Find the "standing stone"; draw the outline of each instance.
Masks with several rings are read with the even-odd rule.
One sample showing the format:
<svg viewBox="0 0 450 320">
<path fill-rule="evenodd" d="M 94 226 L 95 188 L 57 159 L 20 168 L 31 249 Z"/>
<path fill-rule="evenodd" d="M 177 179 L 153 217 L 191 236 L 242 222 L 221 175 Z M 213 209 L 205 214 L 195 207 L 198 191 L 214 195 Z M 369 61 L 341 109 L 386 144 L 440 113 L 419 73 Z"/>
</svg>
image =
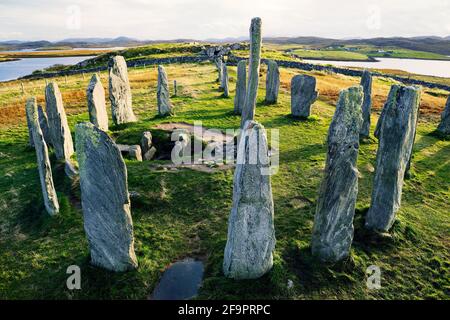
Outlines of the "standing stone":
<svg viewBox="0 0 450 320">
<path fill-rule="evenodd" d="M 237 164 L 234 175 L 233 192 L 233 205 L 229 219 L 227 243 L 224 254 L 223 270 L 226 277 L 237 279 L 252 279 L 260 277 L 270 270 L 273 264 L 273 251 L 275 246 L 274 213 L 271 185 L 269 172 L 270 168 L 266 135 L 264 127 L 259 123 L 252 121 L 247 121 L 238 149 Z"/>
<path fill-rule="evenodd" d="M 379 144 L 376 161 L 376 170 L 372 194 L 371 205 L 366 217 L 366 221 L 365 226 L 369 229 L 380 231 L 388 231 L 394 222 L 395 216 L 400 207 L 403 182 L 406 167 L 412 151 L 414 137 L 420 99 L 420 88 L 416 87 L 409 87 L 393 85 L 389 94 L 388 100 L 385 105 L 383 111 L 384 115 L 380 127 Z"/>
<path fill-rule="evenodd" d="M 249 74 L 247 86 L 246 95 L 244 106 L 242 111 L 241 124 L 241 128 L 245 125 L 246 121 L 254 119 L 254 115 L 255 111 L 259 80 L 260 62 L 261 50 L 262 42 L 261 27 L 262 23 L 261 19 L 257 17 L 252 19 L 250 29 L 250 47 L 249 70 Z"/>
<path fill-rule="evenodd" d="M 306 118 L 310 116 L 311 112 L 311 106 L 316 100 L 318 96 L 318 92 L 316 90 L 316 80 L 313 76 L 305 75 L 297 75 L 292 78 L 291 83 L 291 112 L 294 117 L 299 117 Z"/>
<path fill-rule="evenodd" d="M 246 90 L 246 60 L 242 60 L 238 62 L 237 67 L 237 78 L 235 95 L 234 102 L 234 113 L 240 115 L 242 112 L 243 106 L 245 102 Z"/>
<path fill-rule="evenodd" d="M 105 132 L 88 122 L 76 124 L 76 146 L 80 177 L 81 197 L 85 231 L 89 242 L 92 264 L 114 271 L 125 271 L 137 268 L 137 261 L 134 250 L 133 225 L 130 210 L 130 202 L 127 181 L 127 170 L 119 149 L 113 141 Z"/>
<path fill-rule="evenodd" d="M 148 151 L 149 151 L 152 146 L 152 135 L 150 131 L 144 131 L 141 140 L 141 149 L 143 154 L 144 154 Z"/>
<path fill-rule="evenodd" d="M 97 74 L 94 74 L 91 79 L 86 92 L 89 114 L 90 122 L 99 128 L 104 131 L 108 131 L 108 116 L 106 111 L 105 94 L 103 86 L 99 77 Z"/>
<path fill-rule="evenodd" d="M 223 66 L 222 79 L 222 87 L 224 92 L 223 95 L 225 97 L 229 97 L 229 82 L 228 69 L 226 64 L 224 62 Z"/>
<path fill-rule="evenodd" d="M 119 124 L 133 122 L 137 121 L 132 108 L 132 96 L 130 87 L 125 59 L 121 56 L 115 56 L 110 63 L 109 74 L 109 96 L 111 103 L 112 119 L 115 124 Z"/>
<path fill-rule="evenodd" d="M 440 132 L 445 135 L 446 135 L 450 134 L 450 95 L 447 100 L 445 108 L 441 115 L 441 121 L 437 129 Z"/>
<path fill-rule="evenodd" d="M 372 74 L 368 71 L 364 70 L 362 75 L 360 84 L 363 88 L 364 92 L 364 98 L 362 107 L 363 123 L 361 129 L 360 136 L 363 138 L 369 138 L 370 127 L 371 105 L 372 78 Z"/>
<path fill-rule="evenodd" d="M 33 109 L 29 106 L 29 102 L 30 104 L 32 100 L 28 99 L 26 105 L 25 104 L 26 117 L 28 132 L 29 141 L 28 143 L 30 147 L 34 147 L 33 134 L 33 121 L 32 116 L 34 115 L 30 112 L 33 112 Z"/>
<path fill-rule="evenodd" d="M 38 116 L 40 127 L 43 133 L 43 135 L 47 145 L 51 144 L 51 141 L 49 128 L 47 116 L 43 109 L 41 105 L 38 105 L 38 109 L 37 107 L 38 112 Z"/>
<path fill-rule="evenodd" d="M 47 145 L 46 144 L 43 133 L 40 127 L 38 113 L 36 104 L 36 100 L 34 97 L 27 100 L 27 116 L 29 113 L 31 122 L 33 138 L 35 148 L 40 179 L 45 208 L 49 215 L 56 215 L 59 211 L 59 205 L 56 192 L 53 181 L 52 172 Z"/>
<path fill-rule="evenodd" d="M 267 63 L 266 87 L 266 93 L 265 100 L 266 104 L 273 104 L 277 103 L 279 89 L 280 83 L 280 75 L 278 66 L 276 62 L 272 60 L 268 60 Z"/>
<path fill-rule="evenodd" d="M 56 157 L 58 160 L 63 159 L 68 161 L 74 152 L 74 151 L 72 138 L 63 104 L 62 96 L 58 86 L 55 82 L 52 82 L 47 85 L 45 92 L 46 104 L 46 110 L 48 119 L 50 138 L 55 151 Z"/>
<path fill-rule="evenodd" d="M 168 80 L 167 75 L 163 66 L 159 64 L 158 68 L 158 72 L 157 93 L 157 98 L 158 114 L 164 116 L 173 114 L 172 107 L 169 98 L 169 93 Z"/>
<path fill-rule="evenodd" d="M 222 89 L 223 67 L 223 62 L 221 57 L 218 57 L 214 59 L 214 62 L 218 72 L 218 77 L 216 81 L 219 82 L 219 89 Z"/>
<path fill-rule="evenodd" d="M 324 177 L 320 189 L 315 216 L 311 246 L 313 254 L 323 261 L 330 262 L 336 262 L 348 256 L 353 238 L 353 221 L 358 190 L 358 178 L 357 161 L 359 146 L 359 134 L 362 122 L 362 114 L 363 90 L 361 86 L 357 86 L 341 91 L 335 112 L 328 133 L 328 150 Z"/>
</svg>

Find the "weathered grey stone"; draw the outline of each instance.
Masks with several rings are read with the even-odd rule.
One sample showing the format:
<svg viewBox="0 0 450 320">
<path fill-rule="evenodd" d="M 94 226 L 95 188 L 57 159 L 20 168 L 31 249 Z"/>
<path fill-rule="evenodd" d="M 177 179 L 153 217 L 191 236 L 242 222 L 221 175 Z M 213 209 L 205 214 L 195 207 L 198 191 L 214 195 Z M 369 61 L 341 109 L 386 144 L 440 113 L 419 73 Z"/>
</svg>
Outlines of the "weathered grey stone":
<svg viewBox="0 0 450 320">
<path fill-rule="evenodd" d="M 234 102 L 234 113 L 240 115 L 242 112 L 243 106 L 245 102 L 246 90 L 246 60 L 242 60 L 238 62 L 237 67 L 237 78 L 235 95 Z"/>
<path fill-rule="evenodd" d="M 224 63 L 223 65 L 222 80 L 223 95 L 225 97 L 229 97 L 229 82 L 228 69 L 226 64 Z"/>
<path fill-rule="evenodd" d="M 74 179 L 77 177 L 78 177 L 78 172 L 74 165 L 72 161 L 66 159 L 64 169 L 65 173 L 69 178 L 73 180 Z"/>
<path fill-rule="evenodd" d="M 113 141 L 105 132 L 88 122 L 76 124 L 76 141 L 77 157 L 79 164 L 82 210 L 84 218 L 84 227 L 89 242 L 92 264 L 114 271 L 125 271 L 137 268 L 137 261 L 134 250 L 133 225 L 130 210 L 130 202 L 127 181 L 127 170 L 119 149 Z"/>
<path fill-rule="evenodd" d="M 50 82 L 46 87 L 45 93 L 46 103 L 46 108 L 51 142 L 54 148 L 57 159 L 69 160 L 74 152 L 73 143 L 71 133 L 69 128 L 61 94 L 58 85 L 54 82 Z"/>
<path fill-rule="evenodd" d="M 106 111 L 105 94 L 103 86 L 99 77 L 97 74 L 94 74 L 91 79 L 86 92 L 90 122 L 97 126 L 99 128 L 104 131 L 108 131 L 108 116 Z"/>
<path fill-rule="evenodd" d="M 441 121 L 437 129 L 440 132 L 445 135 L 446 135 L 450 134 L 450 95 L 447 100 L 446 105 L 444 110 L 441 114 Z"/>
<path fill-rule="evenodd" d="M 144 131 L 141 140 L 141 149 L 143 154 L 145 154 L 152 146 L 152 135 L 150 131 Z"/>
<path fill-rule="evenodd" d="M 167 75 L 163 66 L 159 64 L 158 68 L 158 72 L 157 93 L 157 98 L 158 114 L 164 116 L 173 114 L 172 108 L 169 97 L 169 93 L 168 80 Z"/>
<path fill-rule="evenodd" d="M 128 77 L 127 66 L 125 60 L 122 56 L 116 56 L 111 59 L 109 70 L 109 97 L 111 104 L 112 119 L 115 124 L 119 124 L 133 122 L 137 121 L 137 120 L 132 108 L 132 95 Z"/>
<path fill-rule="evenodd" d="M 365 138 L 369 137 L 370 129 L 371 104 L 372 104 L 371 100 L 372 84 L 372 74 L 368 70 L 364 70 L 362 75 L 360 83 L 363 88 L 364 94 L 364 98 L 362 108 L 363 123 L 361 127 L 360 137 Z"/>
<path fill-rule="evenodd" d="M 316 80 L 313 76 L 305 75 L 297 75 L 292 78 L 291 83 L 291 112 L 293 116 L 298 117 L 309 117 L 311 112 L 311 106 L 316 100 L 318 96 L 318 92 L 316 90 Z"/>
<path fill-rule="evenodd" d="M 373 187 L 371 205 L 366 217 L 366 221 L 365 226 L 369 229 L 383 232 L 388 231 L 394 222 L 396 213 L 399 209 L 401 204 L 401 199 L 405 170 L 411 155 L 417 120 L 420 97 L 420 88 L 416 87 L 409 87 L 393 85 L 389 94 L 388 100 L 385 105 L 383 111 L 384 115 L 379 130 L 379 144 L 376 161 L 376 170 Z"/>
<path fill-rule="evenodd" d="M 250 48 L 249 69 L 249 73 L 246 94 L 246 96 L 241 118 L 241 129 L 248 120 L 253 120 L 255 111 L 259 80 L 260 62 L 262 39 L 261 25 L 262 25 L 261 19 L 257 17 L 252 19 L 250 29 Z"/>
<path fill-rule="evenodd" d="M 223 74 L 223 62 L 222 57 L 218 57 L 214 59 L 214 61 L 215 65 L 218 72 L 218 77 L 216 81 L 219 82 L 219 89 L 222 89 L 223 80 L 222 82 Z"/>
<path fill-rule="evenodd" d="M 32 116 L 33 116 L 32 112 L 34 112 L 33 109 L 29 104 L 33 103 L 33 104 L 35 103 L 30 100 L 32 99 L 28 99 L 26 104 L 25 106 L 26 118 L 28 131 L 28 135 L 29 139 L 27 140 L 29 141 L 28 143 L 30 147 L 34 147 L 33 134 L 33 122 Z"/>
<path fill-rule="evenodd" d="M 144 160 L 142 158 L 142 154 L 141 147 L 138 145 L 131 145 L 129 149 L 129 154 L 130 158 L 134 160 L 140 161 Z"/>
<path fill-rule="evenodd" d="M 233 191 L 233 203 L 228 226 L 228 236 L 224 256 L 223 270 L 226 277 L 236 279 L 251 279 L 260 277 L 270 270 L 273 264 L 273 251 L 275 246 L 274 213 L 269 166 L 268 146 L 264 127 L 259 123 L 249 120 L 245 125 L 239 145 L 236 169 L 234 174 Z"/>
<path fill-rule="evenodd" d="M 37 110 L 36 100 L 34 97 L 27 100 L 27 116 L 29 113 L 32 129 L 33 139 L 35 148 L 39 173 L 42 192 L 46 210 L 49 215 L 56 215 L 59 211 L 59 205 L 56 192 L 53 181 L 52 174 L 51 163 L 50 163 L 48 150 L 42 131 L 39 124 L 39 118 Z"/>
<path fill-rule="evenodd" d="M 155 155 L 157 151 L 157 150 L 153 145 L 145 154 L 144 152 L 143 159 L 149 161 L 147 160 L 152 160 Z"/>
<path fill-rule="evenodd" d="M 41 105 L 38 105 L 38 117 L 40 126 L 43 133 L 44 138 L 47 145 L 47 146 L 51 145 L 51 139 L 48 122 L 47 116 L 43 109 Z"/>
<path fill-rule="evenodd" d="M 359 146 L 359 135 L 362 122 L 362 114 L 363 90 L 360 85 L 341 91 L 334 115 L 329 129 L 327 142 L 328 148 L 324 177 L 320 188 L 316 210 L 311 245 L 312 253 L 322 261 L 331 262 L 336 262 L 348 256 L 353 238 L 353 221 L 358 190 L 358 178 L 357 161 Z"/>
<path fill-rule="evenodd" d="M 278 66 L 276 62 L 272 60 L 268 60 L 267 63 L 266 87 L 266 89 L 265 104 L 272 104 L 277 103 L 279 89 L 280 83 L 280 75 Z"/>
</svg>

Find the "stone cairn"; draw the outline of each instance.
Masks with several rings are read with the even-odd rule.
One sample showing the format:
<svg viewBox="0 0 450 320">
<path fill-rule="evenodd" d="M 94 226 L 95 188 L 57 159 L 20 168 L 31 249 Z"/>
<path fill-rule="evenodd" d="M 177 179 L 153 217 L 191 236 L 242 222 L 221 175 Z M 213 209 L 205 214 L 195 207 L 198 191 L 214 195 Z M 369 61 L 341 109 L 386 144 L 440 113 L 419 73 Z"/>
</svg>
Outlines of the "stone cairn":
<svg viewBox="0 0 450 320">
<path fill-rule="evenodd" d="M 105 94 L 103 86 L 99 77 L 97 74 L 94 74 L 91 79 L 86 92 L 90 122 L 99 128 L 104 131 L 108 131 L 108 116 L 106 111 Z"/>
<path fill-rule="evenodd" d="M 229 98 L 229 83 L 228 68 L 226 64 L 227 63 L 223 63 L 222 80 L 223 97 Z"/>
<path fill-rule="evenodd" d="M 254 115 L 255 111 L 259 80 L 260 62 L 261 51 L 262 41 L 262 31 L 261 33 L 262 22 L 260 18 L 256 17 L 251 20 L 250 33 L 250 48 L 249 69 L 249 73 L 246 94 L 244 106 L 242 110 L 241 123 L 241 128 L 245 125 L 246 121 L 254 119 Z"/>
<path fill-rule="evenodd" d="M 58 86 L 55 82 L 50 82 L 46 87 L 45 93 L 46 105 L 46 109 L 48 120 L 48 124 L 51 142 L 54 148 L 57 160 L 62 159 L 69 162 L 74 150 L 72 138 L 63 104 L 62 96 Z"/>
<path fill-rule="evenodd" d="M 276 62 L 272 60 L 268 60 L 267 63 L 266 87 L 265 103 L 268 104 L 273 104 L 277 103 L 280 83 L 280 75 L 278 66 Z"/>
<path fill-rule="evenodd" d="M 157 150 L 152 144 L 152 135 L 150 131 L 146 131 L 145 133 L 144 131 L 141 140 L 141 148 L 144 161 L 145 160 L 151 160 L 155 155 Z"/>
<path fill-rule="evenodd" d="M 84 227 L 89 243 L 92 264 L 113 271 L 124 271 L 137 268 L 137 261 L 134 250 L 133 226 L 130 208 L 130 202 L 127 181 L 127 170 L 119 149 L 113 141 L 105 132 L 88 122 L 76 124 L 76 147 L 79 164 L 80 174 L 81 200 L 84 219 Z"/>
<path fill-rule="evenodd" d="M 137 120 L 132 108 L 132 95 L 128 77 L 127 66 L 125 60 L 122 56 L 114 56 L 110 62 L 109 73 L 109 98 L 111 102 L 111 106 L 112 118 L 115 125 L 119 124 L 132 122 L 136 122 Z"/>
<path fill-rule="evenodd" d="M 252 279 L 260 277 L 270 270 L 273 264 L 273 251 L 276 243 L 273 218 L 274 214 L 270 175 L 268 173 L 270 165 L 269 161 L 267 140 L 264 127 L 259 123 L 249 120 L 245 125 L 238 149 L 237 163 L 234 175 L 233 190 L 233 205 L 229 219 L 227 244 L 224 253 L 223 269 L 225 276 L 235 279 Z"/>
<path fill-rule="evenodd" d="M 41 186 L 45 208 L 49 215 L 56 215 L 59 211 L 59 205 L 56 192 L 53 181 L 51 165 L 47 146 L 44 137 L 43 133 L 40 127 L 36 102 L 36 98 L 28 98 L 26 105 L 27 117 L 30 117 L 33 138 L 36 154 Z"/>
<path fill-rule="evenodd" d="M 361 128 L 360 137 L 363 138 L 369 138 L 370 128 L 371 105 L 372 103 L 371 99 L 372 83 L 372 74 L 368 70 L 364 70 L 362 75 L 360 84 L 363 88 L 364 94 L 364 98 L 362 107 L 363 123 Z"/>
<path fill-rule="evenodd" d="M 379 133 L 379 144 L 376 161 L 376 170 L 372 194 L 371 205 L 366 217 L 366 228 L 377 231 L 385 232 L 389 230 L 395 220 L 395 216 L 400 207 L 403 182 L 406 168 L 411 155 L 417 121 L 420 98 L 420 88 L 416 87 L 409 87 L 394 85 L 391 88 L 388 98 L 383 110 L 383 119 L 380 124 Z"/>
<path fill-rule="evenodd" d="M 320 188 L 315 216 L 311 246 L 313 255 L 317 256 L 320 260 L 328 262 L 336 262 L 348 256 L 353 238 L 353 221 L 358 190 L 358 178 L 357 161 L 359 146 L 359 134 L 362 122 L 362 114 L 363 90 L 360 85 L 341 91 L 333 118 L 328 133 L 328 150 L 324 177 Z"/>
<path fill-rule="evenodd" d="M 306 118 L 310 116 L 311 110 L 311 106 L 316 100 L 318 96 L 318 92 L 316 90 L 316 80 L 313 76 L 305 75 L 297 75 L 292 78 L 291 83 L 291 112 L 294 117 Z"/>
<path fill-rule="evenodd" d="M 441 121 L 437 129 L 438 131 L 439 132 L 445 135 L 449 135 L 450 133 L 450 95 L 447 100 L 445 108 L 441 115 Z"/>
<path fill-rule="evenodd" d="M 246 60 L 242 60 L 238 62 L 237 67 L 237 76 L 236 89 L 234 101 L 234 113 L 240 115 L 242 112 L 243 106 L 245 102 L 246 90 Z"/>
<path fill-rule="evenodd" d="M 157 100 L 158 114 L 162 116 L 172 115 L 173 113 L 172 107 L 170 102 L 170 98 L 168 82 L 168 78 L 164 68 L 161 64 L 158 67 L 158 71 L 157 94 Z"/>
</svg>

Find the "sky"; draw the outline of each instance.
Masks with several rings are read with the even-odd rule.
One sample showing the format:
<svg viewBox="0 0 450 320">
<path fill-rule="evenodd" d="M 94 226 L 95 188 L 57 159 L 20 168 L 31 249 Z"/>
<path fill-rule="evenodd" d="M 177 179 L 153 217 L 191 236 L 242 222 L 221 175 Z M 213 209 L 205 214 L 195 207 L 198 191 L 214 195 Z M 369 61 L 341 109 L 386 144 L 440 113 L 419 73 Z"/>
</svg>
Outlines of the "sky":
<svg viewBox="0 0 450 320">
<path fill-rule="evenodd" d="M 251 17 L 260 16 L 263 22 L 263 36 L 313 36 L 335 38 L 358 38 L 404 36 L 450 36 L 450 0 L 444 0 L 268 0 L 107 0 L 0 0 L 0 40 L 49 40 L 54 41 L 67 38 L 104 37 L 126 36 L 144 40 L 164 40 L 184 38 L 201 40 L 205 39 L 247 36 Z"/>
</svg>

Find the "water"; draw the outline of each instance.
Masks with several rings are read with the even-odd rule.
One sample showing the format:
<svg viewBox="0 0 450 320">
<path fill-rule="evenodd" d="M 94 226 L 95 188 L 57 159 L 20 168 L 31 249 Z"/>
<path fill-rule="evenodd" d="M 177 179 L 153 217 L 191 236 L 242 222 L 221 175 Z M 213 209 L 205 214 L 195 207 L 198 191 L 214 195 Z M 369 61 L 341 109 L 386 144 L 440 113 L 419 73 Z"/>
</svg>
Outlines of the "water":
<svg viewBox="0 0 450 320">
<path fill-rule="evenodd" d="M 201 285 L 204 270 L 203 263 L 200 261 L 189 258 L 174 263 L 165 271 L 160 281 L 149 298 L 153 300 L 183 300 L 192 298 L 196 296 Z"/>
<path fill-rule="evenodd" d="M 84 60 L 95 57 L 93 56 L 81 56 L 77 57 L 64 57 L 42 58 L 24 58 L 16 61 L 0 62 L 0 81 L 6 81 L 16 79 L 20 77 L 25 76 L 30 74 L 36 70 L 41 70 L 48 67 L 52 66 L 56 64 L 69 65 L 73 65 Z"/>
<path fill-rule="evenodd" d="M 360 61 L 347 61 L 313 60 L 306 59 L 302 61 L 313 64 L 328 64 L 340 67 L 358 67 L 365 68 L 388 69 L 393 69 L 405 71 L 410 73 L 440 77 L 450 77 L 450 61 L 429 60 L 415 59 L 380 58 L 375 58 L 379 61 L 374 62 Z"/>
</svg>

